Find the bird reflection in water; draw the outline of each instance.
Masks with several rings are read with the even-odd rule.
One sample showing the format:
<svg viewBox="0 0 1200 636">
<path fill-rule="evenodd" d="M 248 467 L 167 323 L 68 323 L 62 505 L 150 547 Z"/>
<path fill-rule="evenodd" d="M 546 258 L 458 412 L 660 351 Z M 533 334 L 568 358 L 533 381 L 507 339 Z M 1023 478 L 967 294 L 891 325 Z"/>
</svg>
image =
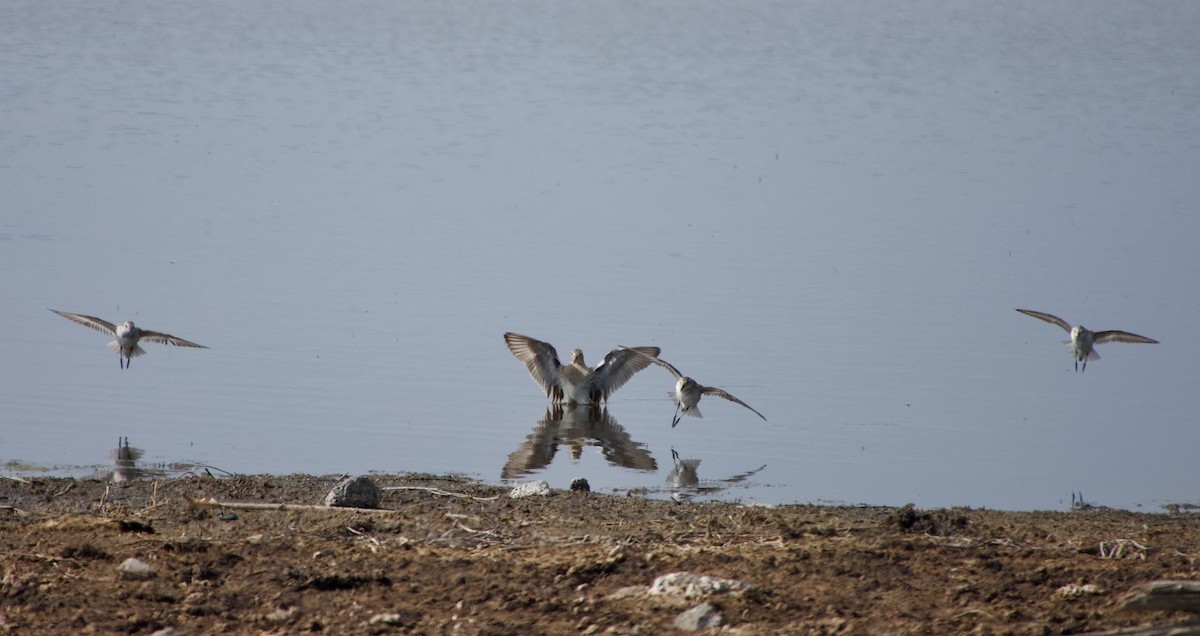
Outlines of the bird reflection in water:
<svg viewBox="0 0 1200 636">
<path fill-rule="evenodd" d="M 144 454 L 143 449 L 131 447 L 127 437 L 119 437 L 117 448 L 109 452 L 109 459 L 113 468 L 109 480 L 115 482 L 133 481 L 143 475 L 144 471 L 137 466 L 137 462 Z"/>
<path fill-rule="evenodd" d="M 674 500 L 678 502 L 688 501 L 697 495 L 718 493 L 727 489 L 732 485 L 744 481 L 765 469 L 766 464 L 756 469 L 735 475 L 725 479 L 715 480 L 701 480 L 698 473 L 698 469 L 701 459 L 682 459 L 678 452 L 672 447 L 672 458 L 674 466 L 666 479 L 666 483 Z"/>
<path fill-rule="evenodd" d="M 608 412 L 605 406 L 582 404 L 557 404 L 547 408 L 545 417 L 537 423 L 532 432 L 509 457 L 501 473 L 502 479 L 515 479 L 550 465 L 560 445 L 567 445 L 572 460 L 579 461 L 585 446 L 598 446 L 609 464 L 640 471 L 657 471 L 657 463 L 643 444 L 634 441 L 626 431 Z"/>
<path fill-rule="evenodd" d="M 144 450 L 129 445 L 128 437 L 118 437 L 118 447 L 108 453 L 109 464 L 113 467 L 112 470 L 101 474 L 101 478 L 113 482 L 125 482 L 147 477 L 163 477 L 167 475 L 167 471 L 160 465 L 145 466 L 138 464 L 144 454 Z"/>
</svg>

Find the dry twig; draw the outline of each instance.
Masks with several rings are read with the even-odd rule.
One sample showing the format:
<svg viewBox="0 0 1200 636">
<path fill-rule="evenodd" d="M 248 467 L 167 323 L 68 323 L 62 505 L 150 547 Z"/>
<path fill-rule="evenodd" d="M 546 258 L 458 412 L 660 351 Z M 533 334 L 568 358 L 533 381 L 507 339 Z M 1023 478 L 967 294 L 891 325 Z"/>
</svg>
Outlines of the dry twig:
<svg viewBox="0 0 1200 636">
<path fill-rule="evenodd" d="M 268 503 L 254 503 L 220 502 L 213 498 L 205 499 L 197 499 L 187 498 L 189 505 L 198 508 L 222 508 L 239 510 L 288 511 L 345 511 L 367 513 L 398 513 L 404 511 L 391 509 L 377 509 L 298 504 Z"/>
<path fill-rule="evenodd" d="M 415 490 L 428 492 L 432 494 L 443 496 L 450 496 L 469 499 L 473 499 L 481 501 L 490 501 L 499 499 L 499 496 L 483 497 L 462 493 L 452 492 L 430 487 L 408 486 L 390 486 L 381 488 L 381 490 Z"/>
</svg>

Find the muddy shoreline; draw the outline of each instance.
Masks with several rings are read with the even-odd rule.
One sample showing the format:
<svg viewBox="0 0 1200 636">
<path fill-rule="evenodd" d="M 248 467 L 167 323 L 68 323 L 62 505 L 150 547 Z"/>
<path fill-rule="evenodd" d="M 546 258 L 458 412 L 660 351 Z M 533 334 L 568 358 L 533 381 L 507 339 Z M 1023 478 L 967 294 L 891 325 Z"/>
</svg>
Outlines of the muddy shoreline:
<svg viewBox="0 0 1200 636">
<path fill-rule="evenodd" d="M 379 486 L 408 486 L 383 492 L 382 513 L 331 509 L 247 510 L 197 504 L 197 500 L 250 503 L 318 504 L 337 478 L 293 475 L 180 478 L 119 483 L 58 478 L 0 479 L 0 633 L 152 633 L 170 627 L 184 634 L 322 633 L 326 634 L 443 633 L 489 634 L 590 633 L 651 634 L 680 632 L 674 622 L 681 613 L 707 600 L 727 631 L 748 634 L 1052 634 L 1080 633 L 1183 620 L 1187 615 L 1121 611 L 1123 593 L 1138 584 L 1159 579 L 1200 579 L 1200 515 L 1150 514 L 1105 509 L 1067 512 L 1015 512 L 797 505 L 768 507 L 718 503 L 683 503 L 558 490 L 550 496 L 512 500 L 506 488 L 433 475 L 373 475 Z M 689 597 L 644 593 L 656 578 L 679 571 L 747 583 L 746 591 Z M 150 566 L 145 578 L 117 571 L 128 558 Z"/>
</svg>

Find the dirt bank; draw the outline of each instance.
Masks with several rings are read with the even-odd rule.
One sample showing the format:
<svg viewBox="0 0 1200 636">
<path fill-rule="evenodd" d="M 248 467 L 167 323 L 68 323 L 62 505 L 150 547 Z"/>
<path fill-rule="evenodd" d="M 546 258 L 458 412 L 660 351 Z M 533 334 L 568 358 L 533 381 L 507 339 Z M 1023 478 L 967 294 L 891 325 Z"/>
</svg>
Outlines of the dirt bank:
<svg viewBox="0 0 1200 636">
<path fill-rule="evenodd" d="M 630 586 L 648 586 L 660 575 L 684 571 L 750 583 L 751 591 L 708 597 L 727 629 L 745 634 L 853 634 L 1074 633 L 1183 618 L 1119 611 L 1119 597 L 1135 584 L 1157 579 L 1199 579 L 1200 518 L 1193 514 L 1143 514 L 1106 510 L 1046 513 L 804 506 L 750 507 L 719 503 L 686 504 L 582 493 L 555 492 L 551 497 L 511 500 L 505 490 L 456 479 L 407 475 L 374 477 L 377 483 L 442 489 L 468 498 L 418 490 L 386 490 L 381 514 L 334 510 L 230 510 L 192 505 L 188 499 L 316 504 L 336 480 L 309 476 L 198 477 L 110 484 L 98 480 L 42 479 L 0 481 L 0 631 L 25 634 L 150 633 L 169 626 L 188 634 L 301 634 L 464 633 L 468 634 L 673 633 L 676 616 L 704 599 L 646 595 Z M 150 565 L 149 579 L 125 578 L 117 567 L 130 557 Z"/>
</svg>

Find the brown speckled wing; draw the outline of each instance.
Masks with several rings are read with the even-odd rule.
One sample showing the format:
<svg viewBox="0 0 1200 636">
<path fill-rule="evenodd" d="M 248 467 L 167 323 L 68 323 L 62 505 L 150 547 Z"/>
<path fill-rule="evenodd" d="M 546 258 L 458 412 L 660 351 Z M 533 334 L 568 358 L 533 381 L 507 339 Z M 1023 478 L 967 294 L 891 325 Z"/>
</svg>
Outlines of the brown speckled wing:
<svg viewBox="0 0 1200 636">
<path fill-rule="evenodd" d="M 561 365 L 554 347 L 547 343 L 519 334 L 509 332 L 504 334 L 504 340 L 511 353 L 526 366 L 531 376 L 543 389 L 550 398 L 556 401 L 560 401 L 564 395 L 558 379 L 558 370 Z"/>
</svg>

